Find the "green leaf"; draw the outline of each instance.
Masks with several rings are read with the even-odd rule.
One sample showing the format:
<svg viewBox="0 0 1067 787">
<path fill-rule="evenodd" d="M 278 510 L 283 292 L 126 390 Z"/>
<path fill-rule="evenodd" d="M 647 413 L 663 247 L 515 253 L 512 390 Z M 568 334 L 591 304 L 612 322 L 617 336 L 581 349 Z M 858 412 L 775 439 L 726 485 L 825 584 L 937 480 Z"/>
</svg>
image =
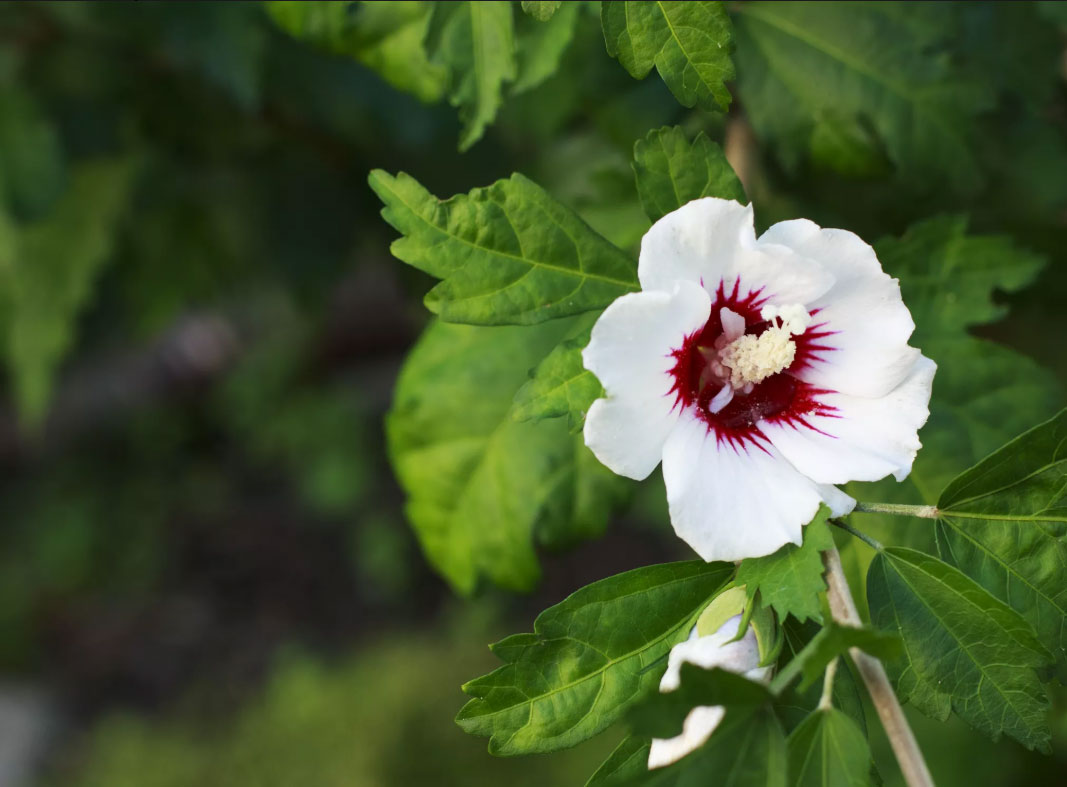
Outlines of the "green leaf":
<svg viewBox="0 0 1067 787">
<path fill-rule="evenodd" d="M 868 574 L 868 600 L 873 625 L 899 633 L 904 642 L 905 658 L 886 664 L 902 701 L 913 701 L 922 709 L 943 708 L 946 694 L 957 716 L 996 740 L 1004 733 L 1031 748 L 1048 751 L 1050 735 L 1047 722 L 1048 700 L 1035 670 L 1050 664 L 1051 656 L 1036 638 L 1030 625 L 1016 612 L 998 600 L 957 569 L 933 557 L 906 548 L 889 548 L 876 555 Z"/>
<path fill-rule="evenodd" d="M 585 787 L 614 787 L 630 783 L 637 779 L 643 778 L 648 771 L 648 758 L 651 744 L 650 740 L 634 736 L 627 736 L 615 749 L 587 782 Z"/>
<path fill-rule="evenodd" d="M 636 569 L 589 585 L 542 613 L 534 623 L 535 633 L 510 637 L 493 648 L 506 664 L 462 687 L 472 698 L 456 718 L 466 732 L 490 737 L 490 753 L 508 755 L 552 751 L 578 744 L 612 724 L 636 701 L 656 690 L 663 670 L 654 668 L 677 642 L 684 640 L 701 610 L 723 589 L 733 573 L 733 566 L 692 561 Z"/>
<path fill-rule="evenodd" d="M 369 183 L 385 204 L 382 216 L 405 236 L 390 247 L 397 258 L 443 280 L 426 295 L 426 306 L 446 321 L 490 325 L 535 323 L 603 308 L 620 295 L 638 289 L 635 263 L 630 257 L 597 234 L 577 215 L 520 174 L 441 202 L 404 172 L 395 177 L 377 169 L 371 174 Z"/>
<path fill-rule="evenodd" d="M 449 97 L 451 104 L 459 108 L 460 118 L 464 125 L 459 144 L 460 151 L 465 151 L 481 138 L 486 128 L 495 118 L 501 103 L 504 83 L 513 81 L 517 74 L 512 7 L 506 0 L 482 0 L 464 2 L 439 2 L 434 4 L 427 40 L 431 61 L 445 65 L 450 71 Z"/>
<path fill-rule="evenodd" d="M 620 62 L 633 77 L 643 79 L 654 66 L 677 100 L 684 106 L 712 110 L 729 108 L 731 97 L 724 83 L 734 78 L 734 67 L 729 55 L 732 42 L 731 24 L 723 3 L 700 0 L 641 2 L 624 2 L 605 0 L 601 5 L 601 15 L 607 51 Z"/>
<path fill-rule="evenodd" d="M 62 191 L 65 173 L 64 158 L 61 142 L 56 129 L 48 120 L 32 94 L 13 85 L 0 90 L 0 192 L 5 194 L 7 204 L 17 217 L 37 217 L 47 209 Z"/>
<path fill-rule="evenodd" d="M 516 394 L 512 417 L 521 421 L 568 416 L 568 425 L 572 432 L 578 432 L 582 427 L 586 413 L 593 401 L 602 394 L 603 388 L 594 375 L 585 369 L 581 352 L 588 343 L 592 327 L 599 316 L 598 312 L 583 315 L 575 321 L 572 333 L 553 349 L 535 369 L 530 380 L 523 385 Z"/>
<path fill-rule="evenodd" d="M 394 404 L 386 423 L 391 460 L 408 498 L 406 510 L 429 560 L 460 592 L 470 593 L 483 575 L 502 587 L 523 590 L 533 587 L 539 576 L 533 539 L 556 547 L 603 530 L 610 508 L 627 489 L 627 484 L 598 463 L 578 436 L 570 435 L 562 419 L 520 424 L 510 416 L 513 397 L 529 372 L 571 329 L 573 320 L 560 320 L 529 328 L 481 328 L 443 323 L 432 323 L 409 356 L 397 382 Z"/>
<path fill-rule="evenodd" d="M 786 166 L 794 169 L 828 135 L 855 138 L 857 118 L 864 118 L 873 126 L 901 177 L 924 186 L 939 181 L 966 192 L 981 185 L 982 177 L 972 138 L 976 116 L 993 105 L 994 92 L 989 85 L 967 77 L 936 49 L 945 37 L 944 26 L 929 17 L 938 12 L 910 3 L 792 3 L 754 2 L 735 5 L 739 95 L 758 137 L 781 157 Z M 841 169 L 854 168 L 854 156 L 843 159 Z"/>
<path fill-rule="evenodd" d="M 331 52 L 353 58 L 380 74 L 388 83 L 427 102 L 434 102 L 443 97 L 449 73 L 445 64 L 431 63 L 423 45 L 429 26 L 431 5 L 423 2 L 398 1 L 374 2 L 335 2 L 331 0 L 277 0 L 266 4 L 274 21 L 289 34 Z"/>
<path fill-rule="evenodd" d="M 556 12 L 563 4 L 561 0 L 522 0 L 521 5 L 523 11 L 528 15 L 541 22 L 546 22 L 550 20 Z M 568 3 L 567 7 L 576 6 L 578 3 Z"/>
<path fill-rule="evenodd" d="M 738 572 L 738 585 L 745 585 L 749 598 L 753 598 L 759 592 L 761 606 L 774 609 L 779 619 L 784 621 L 787 615 L 792 615 L 802 622 L 809 618 L 822 621 L 819 596 L 826 588 L 821 552 L 835 547 L 827 522 L 830 511 L 822 505 L 815 519 L 805 527 L 802 546 L 787 544 L 771 555 L 742 560 Z"/>
<path fill-rule="evenodd" d="M 866 737 L 853 720 L 840 711 L 832 708 L 816 710 L 790 734 L 787 741 L 790 779 L 798 787 L 860 787 L 870 784 L 871 755 Z"/>
<path fill-rule="evenodd" d="M 779 722 L 769 707 L 754 710 L 743 707 L 727 708 L 726 715 L 705 744 L 701 748 L 671 765 L 635 775 L 629 780 L 608 783 L 650 787 L 704 787 L 709 784 L 709 775 L 714 775 L 716 787 L 785 787 L 787 780 L 787 761 L 785 737 Z"/>
<path fill-rule="evenodd" d="M 567 3 L 556 14 L 554 8 L 545 19 L 534 21 L 528 16 L 519 17 L 516 24 L 516 35 L 518 43 L 518 77 L 512 87 L 512 94 L 518 94 L 538 86 L 557 71 L 562 57 L 573 37 L 580 7 L 578 3 Z"/>
<path fill-rule="evenodd" d="M 692 664 L 682 664 L 680 672 L 680 685 L 676 690 L 664 693 L 656 693 L 634 707 L 628 715 L 628 720 L 634 733 L 648 737 L 671 738 L 681 734 L 684 720 L 694 707 L 719 705 L 732 708 L 767 705 L 774 697 L 765 685 L 721 668 L 704 669 Z"/>
<path fill-rule="evenodd" d="M 85 163 L 73 170 L 70 183 L 47 218 L 16 230 L 8 226 L 7 254 L 12 256 L 6 273 L 8 280 L 6 338 L 7 359 L 20 415 L 28 423 L 37 424 L 45 414 L 56 369 L 73 342 L 76 319 L 92 297 L 94 283 L 110 259 L 119 222 L 125 209 L 137 162 L 128 158 Z"/>
<path fill-rule="evenodd" d="M 855 647 L 878 658 L 890 660 L 900 655 L 900 640 L 894 635 L 864 627 L 856 627 L 830 622 L 825 626 L 780 670 L 771 683 L 772 691 L 780 695 L 799 673 L 803 677 L 799 689 L 802 692 L 819 680 L 827 666 L 834 659 Z"/>
<path fill-rule="evenodd" d="M 938 500 L 937 542 L 940 555 L 1021 614 L 1033 626 L 1043 644 L 1054 653 L 1061 682 L 1067 677 L 1067 585 L 1063 580 L 1067 566 L 1067 502 L 1063 499 L 1067 472 L 1067 410 L 1017 438 L 954 480 Z"/>
<path fill-rule="evenodd" d="M 654 222 L 692 200 L 708 196 L 734 200 L 743 203 L 748 202 L 742 186 L 720 147 L 700 131 L 691 144 L 679 127 L 665 127 L 651 132 L 635 144 L 633 168 L 641 201 L 647 215 Z"/>
</svg>

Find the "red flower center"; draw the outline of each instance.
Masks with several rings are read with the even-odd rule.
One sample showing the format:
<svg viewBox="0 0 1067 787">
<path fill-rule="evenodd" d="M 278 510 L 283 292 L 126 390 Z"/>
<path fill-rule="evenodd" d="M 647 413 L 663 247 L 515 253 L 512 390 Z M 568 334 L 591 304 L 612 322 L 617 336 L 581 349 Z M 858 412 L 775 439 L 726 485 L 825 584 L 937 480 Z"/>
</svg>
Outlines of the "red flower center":
<svg viewBox="0 0 1067 787">
<path fill-rule="evenodd" d="M 820 403 L 819 396 L 831 392 L 798 380 L 795 373 L 819 360 L 819 354 L 834 349 L 818 341 L 835 332 L 824 330 L 826 324 L 815 322 L 802 334 L 793 337 L 797 352 L 789 367 L 758 382 L 747 395 L 738 390 L 728 404 L 717 412 L 712 412 L 708 405 L 725 384 L 718 376 L 708 373 L 709 351 L 724 333 L 720 309 L 727 308 L 745 319 L 745 334 L 759 336 L 772 325 L 761 316 L 761 309 L 768 301 L 761 288 L 741 296 L 740 280 L 734 282 L 730 292 L 726 292 L 722 281 L 714 295 L 710 316 L 704 327 L 685 338 L 681 347 L 670 352 L 676 363 L 671 371 L 674 381 L 671 391 L 676 397 L 676 406 L 693 409 L 720 441 L 726 440 L 740 447 L 748 443 L 759 444 L 764 438 L 755 426 L 760 420 L 783 421 L 815 429 L 804 417 L 812 414 L 832 416 L 836 408 Z"/>
</svg>

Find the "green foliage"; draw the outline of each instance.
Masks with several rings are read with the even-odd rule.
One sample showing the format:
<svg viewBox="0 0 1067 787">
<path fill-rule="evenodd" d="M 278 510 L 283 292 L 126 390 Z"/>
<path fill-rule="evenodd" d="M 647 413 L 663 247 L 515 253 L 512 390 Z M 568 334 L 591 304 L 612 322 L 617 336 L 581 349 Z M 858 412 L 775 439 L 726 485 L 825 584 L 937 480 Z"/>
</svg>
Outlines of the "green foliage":
<svg viewBox="0 0 1067 787">
<path fill-rule="evenodd" d="M 1053 419 L 1021 435 L 954 480 L 942 494 L 938 502 L 937 544 L 942 556 L 1024 617 L 1033 627 L 1042 643 L 1055 655 L 1061 683 L 1067 673 L 1067 586 L 1062 582 L 1067 561 L 1067 511 L 1062 502 L 1063 482 L 1067 461 L 1063 451 L 1067 412 L 1062 412 Z"/>
<path fill-rule="evenodd" d="M 116 229 L 126 207 L 128 195 L 136 168 L 132 159 L 98 161 L 81 165 L 72 173 L 70 185 L 48 217 L 19 229 L 9 223 L 2 233 L 9 236 L 3 240 L 7 285 L 7 318 L 4 327 L 7 360 L 20 413 L 29 424 L 38 424 L 45 415 L 55 370 L 74 341 L 74 324 L 92 294 L 94 283 L 111 257 Z"/>
<path fill-rule="evenodd" d="M 860 124 L 860 118 L 871 123 L 901 179 L 924 186 L 939 178 L 948 188 L 973 189 L 982 181 L 972 132 L 976 116 L 993 106 L 992 89 L 954 67 L 934 49 L 944 39 L 945 21 L 938 9 L 909 3 L 787 3 L 755 2 L 736 6 L 738 92 L 756 132 L 793 169 L 815 150 L 825 162 L 836 164 L 839 156 L 828 157 L 822 151 L 827 136 L 849 141 L 850 154 L 842 158 L 843 169 L 854 170 L 859 156 L 863 172 L 875 165 L 880 151 Z"/>
<path fill-rule="evenodd" d="M 581 351 L 588 343 L 591 330 L 599 313 L 592 313 L 578 318 L 570 335 L 562 341 L 538 364 L 531 377 L 515 395 L 512 417 L 521 421 L 567 416 L 570 430 L 577 433 L 582 427 L 585 415 L 593 401 L 602 394 L 603 388 L 595 376 L 584 368 Z"/>
<path fill-rule="evenodd" d="M 539 577 L 533 539 L 558 546 L 602 531 L 611 505 L 619 499 L 623 482 L 594 460 L 579 436 L 570 436 L 564 421 L 518 422 L 510 414 L 512 399 L 532 368 L 567 335 L 574 322 L 560 319 L 534 327 L 479 328 L 438 322 L 431 325 L 411 353 L 397 383 L 393 408 L 386 422 L 393 467 L 409 496 L 407 511 L 429 560 L 461 592 L 470 593 L 483 573 L 499 586 L 529 590 Z"/>
<path fill-rule="evenodd" d="M 802 622 L 809 618 L 822 621 L 819 595 L 826 589 L 821 553 L 835 546 L 827 521 L 830 511 L 823 505 L 815 517 L 804 529 L 802 546 L 787 544 L 771 555 L 743 560 L 738 570 L 737 583 L 746 587 L 749 598 L 754 598 L 758 592 L 761 606 L 773 609 L 781 621 L 791 614 Z"/>
<path fill-rule="evenodd" d="M 0 189 L 6 198 L 4 202 L 16 216 L 36 217 L 50 206 L 63 188 L 65 176 L 64 155 L 56 128 L 47 118 L 32 94 L 13 85 L 0 90 Z"/>
<path fill-rule="evenodd" d="M 478 2 L 465 0 L 461 2 L 434 3 L 427 43 L 431 61 L 445 65 L 450 72 L 449 99 L 452 105 L 458 107 L 464 127 L 459 144 L 460 151 L 466 150 L 481 138 L 487 125 L 493 121 L 501 104 L 504 83 L 514 81 L 518 73 L 515 53 L 514 24 L 511 4 L 505 0 L 486 0 Z"/>
<path fill-rule="evenodd" d="M 521 5 L 524 12 L 541 22 L 545 22 L 551 19 L 556 12 L 563 4 L 561 0 L 522 0 Z M 574 3 L 568 3 L 568 5 L 577 5 Z"/>
<path fill-rule="evenodd" d="M 422 43 L 428 31 L 432 4 L 418 1 L 354 2 L 338 2 L 318 0 L 275 0 L 266 4 L 275 22 L 289 34 L 332 52 L 353 58 L 379 73 L 390 84 L 398 89 L 411 93 L 423 101 L 432 102 L 444 97 L 449 72 L 445 64 L 431 62 Z"/>
<path fill-rule="evenodd" d="M 582 9 L 579 3 L 570 2 L 560 8 L 549 10 L 546 18 L 542 19 L 531 13 L 537 21 L 527 16 L 520 16 L 516 21 L 518 77 L 510 90 L 514 96 L 537 86 L 557 72 L 565 52 L 571 43 L 578 15 Z M 561 6 L 557 3 L 541 3 L 544 6 Z"/>
<path fill-rule="evenodd" d="M 923 553 L 903 548 L 889 548 L 879 553 L 869 569 L 867 594 L 873 624 L 899 633 L 904 642 L 905 658 L 887 664 L 901 699 L 944 721 L 950 710 L 995 740 L 1003 733 L 1030 747 L 1048 751 L 1050 735 L 1046 718 L 1049 704 L 1036 671 L 1051 663 L 1051 656 L 1035 637 L 1032 628 L 1017 612 L 998 600 L 957 569 Z"/>
<path fill-rule="evenodd" d="M 638 79 L 644 78 L 654 66 L 682 106 L 709 109 L 728 109 L 731 97 L 724 83 L 734 78 L 734 68 L 729 56 L 732 40 L 731 24 L 723 3 L 700 0 L 644 2 L 621 2 L 617 0 L 606 0 L 600 4 L 607 52 L 617 58 L 630 74 Z"/>
<path fill-rule="evenodd" d="M 573 212 L 550 197 L 540 187 L 520 175 L 442 202 L 404 173 L 395 177 L 376 169 L 369 181 L 384 203 L 383 217 L 405 235 L 390 247 L 395 257 L 444 280 L 427 294 L 426 306 L 446 321 L 489 325 L 534 323 L 602 308 L 620 295 L 638 288 L 634 260 L 597 234 Z"/>
<path fill-rule="evenodd" d="M 655 691 L 661 672 L 650 668 L 665 657 L 671 647 L 686 637 L 700 611 L 726 586 L 734 567 L 697 561 L 644 567 L 588 585 L 539 615 L 534 625 L 535 633 L 514 635 L 492 646 L 505 665 L 463 687 L 472 697 L 456 719 L 467 732 L 490 737 L 489 752 L 505 755 L 550 751 L 575 745 L 605 729 L 635 702 Z"/>
<path fill-rule="evenodd" d="M 851 648 L 858 648 L 878 658 L 893 659 L 900 654 L 899 639 L 893 635 L 863 627 L 855 627 L 831 622 L 821 628 L 818 632 L 802 649 L 795 653 L 788 663 L 781 669 L 772 681 L 771 687 L 774 692 L 780 694 L 800 674 L 802 678 L 800 686 L 801 691 L 814 684 L 831 661 L 847 652 Z"/>
<path fill-rule="evenodd" d="M 798 787 L 860 787 L 870 784 L 870 752 L 865 735 L 850 717 L 832 707 L 815 711 L 790 734 L 787 741 L 790 782 Z"/>
<path fill-rule="evenodd" d="M 748 203 L 742 186 L 720 147 L 700 131 L 691 144 L 682 129 L 675 127 L 665 127 L 654 131 L 635 143 L 633 165 L 639 195 L 646 213 L 653 222 L 692 200 L 710 196 Z"/>
</svg>

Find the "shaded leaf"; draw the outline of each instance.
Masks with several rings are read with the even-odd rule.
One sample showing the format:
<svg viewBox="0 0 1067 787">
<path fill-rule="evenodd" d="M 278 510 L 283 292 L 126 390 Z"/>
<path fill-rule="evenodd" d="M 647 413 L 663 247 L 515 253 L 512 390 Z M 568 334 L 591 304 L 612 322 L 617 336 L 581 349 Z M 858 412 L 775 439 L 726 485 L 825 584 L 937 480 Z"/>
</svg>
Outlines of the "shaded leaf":
<svg viewBox="0 0 1067 787">
<path fill-rule="evenodd" d="M 442 202 L 403 172 L 394 177 L 378 169 L 370 175 L 370 184 L 385 204 L 382 216 L 405 236 L 391 245 L 394 256 L 443 280 L 426 295 L 426 306 L 446 321 L 482 324 L 530 324 L 602 308 L 622 294 L 638 289 L 635 261 L 589 228 L 579 217 L 520 174 Z"/>
<path fill-rule="evenodd" d="M 653 222 L 692 200 L 708 196 L 734 200 L 744 203 L 748 202 L 742 186 L 720 147 L 700 131 L 691 144 L 679 127 L 665 127 L 651 132 L 635 144 L 633 165 L 639 195 L 646 213 Z"/>
<path fill-rule="evenodd" d="M 796 787 L 860 787 L 870 784 L 871 755 L 866 737 L 853 720 L 839 710 L 828 708 L 815 711 L 792 732 L 787 740 L 790 780 Z"/>
<path fill-rule="evenodd" d="M 957 569 L 933 557 L 906 548 L 889 548 L 876 555 L 868 574 L 868 599 L 873 625 L 899 633 L 904 642 L 905 658 L 886 663 L 902 701 L 916 701 L 921 708 L 943 708 L 945 695 L 957 715 L 995 740 L 1004 733 L 1031 748 L 1048 751 L 1050 735 L 1046 719 L 1049 703 L 1035 669 L 1048 666 L 1052 657 L 1036 638 L 1030 625 L 1016 612 L 998 600 Z"/>
<path fill-rule="evenodd" d="M 938 504 L 937 542 L 940 555 L 1021 614 L 1033 626 L 1041 642 L 1054 653 L 1061 680 L 1067 676 L 1067 584 L 1062 580 L 1067 573 L 1067 505 L 1064 501 L 1067 473 L 1067 410 L 1020 436 L 954 480 L 942 494 Z"/>
<path fill-rule="evenodd" d="M 504 83 L 513 81 L 517 76 L 512 5 L 504 0 L 481 0 L 477 2 L 465 0 L 461 2 L 434 3 L 427 40 L 427 47 L 432 62 L 445 65 L 450 72 L 449 91 L 450 104 L 457 107 L 464 127 L 460 137 L 459 150 L 465 151 L 481 138 L 486 128 L 495 118 L 501 103 Z"/>
<path fill-rule="evenodd" d="M 607 52 L 617 58 L 630 74 L 638 79 L 644 78 L 654 66 L 677 100 L 685 107 L 698 106 L 705 109 L 729 108 L 731 97 L 724 83 L 734 78 L 734 67 L 729 55 L 732 42 L 732 31 L 729 18 L 722 3 L 703 0 L 640 2 L 625 2 L 606 0 L 600 4 Z"/>
<path fill-rule="evenodd" d="M 508 638 L 493 649 L 506 663 L 502 667 L 465 685 L 463 690 L 474 698 L 457 715 L 457 722 L 469 733 L 490 736 L 490 753 L 508 755 L 550 751 L 570 747 L 598 733 L 619 718 L 635 701 L 656 691 L 663 669 L 649 668 L 664 660 L 671 646 L 686 638 L 699 612 L 720 592 L 733 573 L 733 566 L 692 561 L 636 569 L 589 585 L 538 616 L 533 633 Z"/>
<path fill-rule="evenodd" d="M 859 4 L 754 2 L 736 5 L 738 92 L 757 134 L 792 168 L 809 156 L 812 146 L 826 144 L 816 136 L 854 137 L 856 118 L 866 118 L 877 132 L 900 176 L 924 187 L 935 178 L 958 190 L 972 190 L 981 185 L 982 177 L 972 138 L 975 117 L 993 105 L 993 89 L 955 69 L 936 49 L 946 36 L 937 10 L 909 3 L 867 3 Z M 855 167 L 851 156 L 842 161 L 845 171 Z"/>
<path fill-rule="evenodd" d="M 512 87 L 512 94 L 518 94 L 534 88 L 557 71 L 562 57 L 573 37 L 580 7 L 576 2 L 561 6 L 557 14 L 554 8 L 545 19 L 535 21 L 525 16 L 518 18 L 516 26 L 518 69 L 518 77 Z"/>
<path fill-rule="evenodd" d="M 815 519 L 804 528 L 802 545 L 787 544 L 771 555 L 743 560 L 738 570 L 737 583 L 746 587 L 749 598 L 753 598 L 758 591 L 762 606 L 774 609 L 780 621 L 791 615 L 802 622 L 809 618 L 822 621 L 819 596 L 826 588 L 821 552 L 835 547 L 827 522 L 830 511 L 822 505 Z"/>
<path fill-rule="evenodd" d="M 521 5 L 523 11 L 530 16 L 541 22 L 545 22 L 551 19 L 556 12 L 563 4 L 561 0 L 522 0 Z M 568 6 L 578 5 L 575 3 L 568 3 Z"/>
<path fill-rule="evenodd" d="M 612 787 L 629 783 L 644 776 L 648 770 L 648 758 L 651 745 L 651 740 L 630 735 L 622 741 L 586 783 L 585 787 Z"/>
<path fill-rule="evenodd" d="M 397 382 L 394 404 L 386 423 L 391 460 L 408 498 L 406 510 L 429 560 L 460 592 L 471 592 L 481 575 L 504 587 L 522 590 L 531 588 L 540 575 L 533 540 L 558 546 L 602 531 L 610 508 L 628 486 L 598 463 L 578 437 L 570 435 L 562 419 L 520 424 L 510 416 L 511 400 L 529 372 L 570 331 L 572 320 L 557 320 L 532 328 L 488 328 L 432 323 L 409 356 Z"/>
<path fill-rule="evenodd" d="M 880 659 L 891 660 L 900 654 L 900 641 L 895 635 L 864 627 L 847 626 L 831 621 L 818 632 L 779 672 L 772 681 L 771 688 L 775 693 L 782 693 L 798 674 L 803 676 L 799 689 L 803 691 L 817 682 L 831 661 L 854 647 Z"/>
</svg>

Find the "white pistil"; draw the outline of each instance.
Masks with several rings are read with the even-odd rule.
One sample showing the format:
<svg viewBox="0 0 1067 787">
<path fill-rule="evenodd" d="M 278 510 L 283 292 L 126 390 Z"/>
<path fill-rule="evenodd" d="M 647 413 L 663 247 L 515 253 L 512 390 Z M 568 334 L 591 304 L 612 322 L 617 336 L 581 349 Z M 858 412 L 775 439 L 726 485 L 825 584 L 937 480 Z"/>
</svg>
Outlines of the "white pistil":
<svg viewBox="0 0 1067 787">
<path fill-rule="evenodd" d="M 708 405 L 710 412 L 717 413 L 731 401 L 735 393 L 748 394 L 763 380 L 786 369 L 795 359 L 796 347 L 791 337 L 802 334 L 811 323 L 811 317 L 801 304 L 792 304 L 779 307 L 767 305 L 761 311 L 761 317 L 772 324 L 758 336 L 744 333 L 744 318 L 726 308 L 721 309 L 720 316 L 724 332 L 716 342 L 717 357 L 709 358 L 708 370 L 725 384 Z"/>
</svg>

